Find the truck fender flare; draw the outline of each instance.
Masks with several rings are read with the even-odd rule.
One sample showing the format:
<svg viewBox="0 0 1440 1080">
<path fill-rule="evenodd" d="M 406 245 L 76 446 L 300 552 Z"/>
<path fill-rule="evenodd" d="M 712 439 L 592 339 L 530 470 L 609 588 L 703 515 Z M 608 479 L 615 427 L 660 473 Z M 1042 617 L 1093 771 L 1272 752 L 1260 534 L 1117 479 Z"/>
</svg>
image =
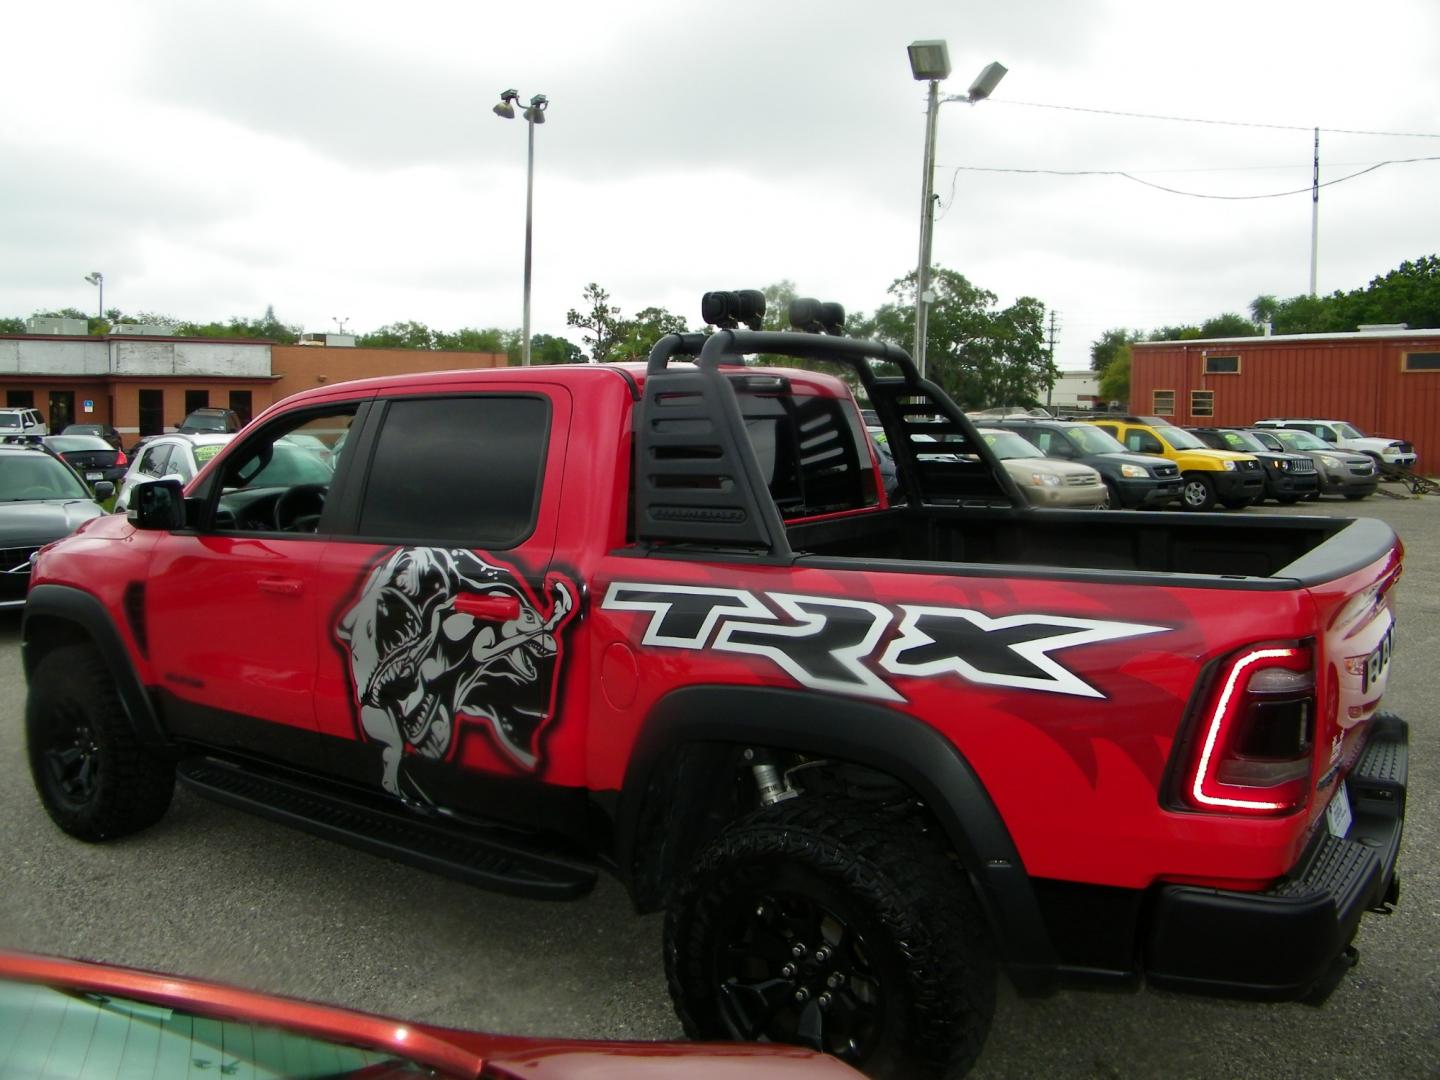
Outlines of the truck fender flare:
<svg viewBox="0 0 1440 1080">
<path fill-rule="evenodd" d="M 30 589 L 24 611 L 21 636 L 23 665 L 28 682 L 47 646 L 85 641 L 94 646 L 104 661 L 114 681 L 119 697 L 137 737 L 144 746 L 158 749 L 171 747 L 172 743 L 165 733 L 149 696 L 135 671 L 129 651 L 105 606 L 94 595 L 69 586 L 43 583 Z"/>
<path fill-rule="evenodd" d="M 647 717 L 632 754 L 618 808 L 616 856 L 622 875 L 628 879 L 635 865 L 638 827 L 656 770 L 669 751 L 688 743 L 724 743 L 760 746 L 841 759 L 879 769 L 909 786 L 934 814 L 976 886 L 1010 975 L 1023 994 L 1047 993 L 1055 987 L 1058 960 L 1030 879 L 1006 826 L 979 777 L 957 748 L 935 729 L 902 712 L 874 703 L 778 688 L 693 685 L 673 692 L 659 701 Z"/>
</svg>

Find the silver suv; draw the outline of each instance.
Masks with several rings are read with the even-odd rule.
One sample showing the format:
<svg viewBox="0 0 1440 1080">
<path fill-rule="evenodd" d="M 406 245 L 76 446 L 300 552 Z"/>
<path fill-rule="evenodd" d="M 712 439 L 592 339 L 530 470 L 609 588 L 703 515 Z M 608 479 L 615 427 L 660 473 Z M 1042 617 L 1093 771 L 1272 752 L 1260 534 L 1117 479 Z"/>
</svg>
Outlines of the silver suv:
<svg viewBox="0 0 1440 1080">
<path fill-rule="evenodd" d="M 0 408 L 0 440 L 9 441 L 30 441 L 49 434 L 45 418 L 34 409 L 27 407 Z"/>
<path fill-rule="evenodd" d="M 1412 444 L 1407 441 L 1385 437 L 1367 436 L 1352 424 L 1342 420 L 1303 418 L 1273 418 L 1255 421 L 1251 428 L 1283 428 L 1306 431 L 1338 449 L 1362 453 L 1384 464 L 1410 469 L 1415 465 L 1416 455 Z"/>
</svg>

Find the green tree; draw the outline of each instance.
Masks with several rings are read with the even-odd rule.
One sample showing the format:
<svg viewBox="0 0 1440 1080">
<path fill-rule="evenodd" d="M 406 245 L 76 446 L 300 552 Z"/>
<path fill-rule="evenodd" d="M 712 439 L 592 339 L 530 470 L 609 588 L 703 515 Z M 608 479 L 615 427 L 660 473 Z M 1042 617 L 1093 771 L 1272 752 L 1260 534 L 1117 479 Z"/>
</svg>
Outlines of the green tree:
<svg viewBox="0 0 1440 1080">
<path fill-rule="evenodd" d="M 1056 376 L 1044 344 L 1044 304 L 1032 297 L 1022 297 L 1005 309 L 997 309 L 997 296 L 974 285 L 959 272 L 937 267 L 930 282 L 937 296 L 928 313 L 927 374 L 966 409 L 1005 404 L 1035 405 L 1041 390 Z M 897 299 L 879 308 L 874 315 L 875 336 L 908 349 L 913 339 L 915 276 L 913 272 L 894 282 L 887 291 Z"/>
<path fill-rule="evenodd" d="M 17 317 L 0 317 L 0 333 L 9 334 L 19 334 L 25 332 L 25 320 Z"/>
<path fill-rule="evenodd" d="M 1143 336 L 1141 331 L 1121 328 L 1113 328 L 1103 332 L 1101 336 L 1090 345 L 1091 370 L 1102 374 L 1113 360 L 1134 341 L 1142 340 Z"/>
<path fill-rule="evenodd" d="M 357 337 L 356 345 L 364 347 L 427 350 L 435 347 L 433 332 L 425 324 L 413 321 L 398 321 L 381 327 L 374 331 Z"/>
<path fill-rule="evenodd" d="M 620 319 L 616 327 L 616 340 L 610 351 L 609 360 L 642 360 L 646 358 L 654 344 L 662 337 L 670 333 L 688 333 L 688 327 L 684 318 L 671 313 L 666 309 L 652 306 L 641 310 L 633 319 Z"/>
<path fill-rule="evenodd" d="M 1255 336 L 1261 332 L 1254 323 L 1239 314 L 1227 313 L 1206 320 L 1199 328 L 1201 338 L 1214 338 Z"/>
<path fill-rule="evenodd" d="M 1131 345 L 1125 344 L 1117 353 L 1101 374 L 1099 382 L 1100 395 L 1107 402 L 1114 401 L 1127 404 L 1130 396 L 1131 353 Z"/>
<path fill-rule="evenodd" d="M 577 345 L 563 337 L 541 334 L 532 335 L 531 351 L 533 364 L 568 364 L 585 362 L 585 354 Z"/>
<path fill-rule="evenodd" d="M 453 332 L 433 331 L 431 335 L 432 347 L 438 350 L 507 354 L 507 335 L 515 332 L 493 328 L 485 329 L 463 328 Z"/>
<path fill-rule="evenodd" d="M 1254 298 L 1249 305 L 1249 311 L 1252 319 L 1255 324 L 1262 327 L 1268 323 L 1272 323 L 1279 308 L 1279 302 L 1276 296 L 1272 294 L 1261 294 Z"/>
<path fill-rule="evenodd" d="M 606 362 L 623 332 L 619 306 L 610 304 L 610 294 L 593 281 L 581 291 L 584 310 L 570 309 L 566 316 L 566 325 L 582 329 L 582 340 L 589 349 L 591 357 L 595 362 Z"/>
</svg>

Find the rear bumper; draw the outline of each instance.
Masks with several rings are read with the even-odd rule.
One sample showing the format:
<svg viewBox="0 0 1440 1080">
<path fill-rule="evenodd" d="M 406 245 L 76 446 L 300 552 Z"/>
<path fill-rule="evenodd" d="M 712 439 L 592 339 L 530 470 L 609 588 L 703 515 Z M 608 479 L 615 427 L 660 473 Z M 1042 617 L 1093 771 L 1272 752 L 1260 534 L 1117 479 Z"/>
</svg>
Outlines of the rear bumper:
<svg viewBox="0 0 1440 1080">
<path fill-rule="evenodd" d="M 1392 714 L 1378 714 L 1363 756 L 1346 780 L 1354 820 L 1344 838 L 1335 838 L 1323 830 L 1288 877 L 1262 894 L 1176 885 L 1161 887 L 1145 933 L 1144 973 L 1151 984 L 1175 990 L 1270 1000 L 1317 999 L 1327 995 L 1354 958 L 1349 946 L 1365 911 L 1384 911 L 1399 898 L 1396 866 L 1404 818 L 1408 736 L 1404 722 Z"/>
</svg>

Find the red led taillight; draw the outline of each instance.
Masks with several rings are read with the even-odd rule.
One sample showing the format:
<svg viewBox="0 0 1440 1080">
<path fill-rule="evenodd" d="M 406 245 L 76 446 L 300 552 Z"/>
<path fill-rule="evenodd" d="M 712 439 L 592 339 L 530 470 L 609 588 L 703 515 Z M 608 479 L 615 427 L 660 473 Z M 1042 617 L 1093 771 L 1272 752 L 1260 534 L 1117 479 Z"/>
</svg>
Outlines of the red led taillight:
<svg viewBox="0 0 1440 1080">
<path fill-rule="evenodd" d="M 1204 710 L 1184 791 L 1186 801 L 1196 809 L 1256 814 L 1281 814 L 1301 808 L 1308 797 L 1312 771 L 1316 707 L 1313 657 L 1310 647 L 1278 644 L 1251 647 L 1226 660 Z"/>
<path fill-rule="evenodd" d="M 116 467 L 128 465 L 128 460 L 123 450 L 117 450 L 116 455 L 116 459 L 114 464 Z"/>
</svg>

